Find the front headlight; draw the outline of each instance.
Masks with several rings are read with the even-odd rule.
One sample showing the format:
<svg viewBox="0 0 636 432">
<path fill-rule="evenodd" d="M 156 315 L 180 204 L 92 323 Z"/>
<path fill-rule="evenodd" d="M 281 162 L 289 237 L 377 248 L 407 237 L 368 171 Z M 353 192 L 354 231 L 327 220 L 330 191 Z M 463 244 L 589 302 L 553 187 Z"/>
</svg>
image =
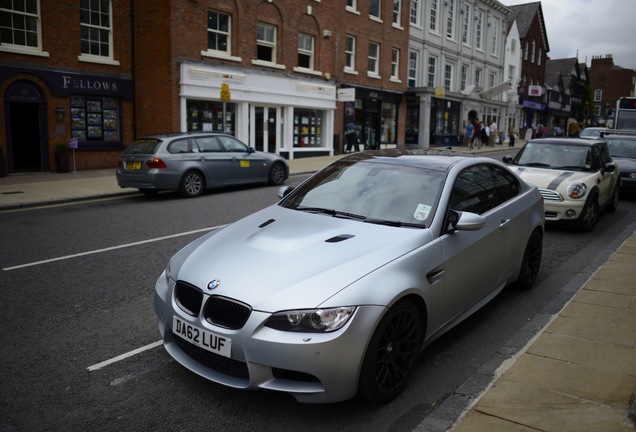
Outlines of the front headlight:
<svg viewBox="0 0 636 432">
<path fill-rule="evenodd" d="M 352 316 L 356 308 L 354 307 L 340 307 L 333 308 L 302 310 L 295 310 L 278 312 L 274 314 L 266 321 L 265 326 L 278 330 L 284 331 L 317 333 L 330 332 L 338 330 L 345 325 Z"/>
<path fill-rule="evenodd" d="M 171 276 L 171 261 L 169 261 L 165 269 L 165 273 L 166 281 L 169 282 L 170 282 Z"/>
<path fill-rule="evenodd" d="M 587 191 L 587 187 L 584 183 L 574 182 L 576 183 L 572 183 L 568 186 L 567 193 L 568 191 L 568 196 L 573 199 L 579 199 L 585 196 L 585 195 Z"/>
</svg>

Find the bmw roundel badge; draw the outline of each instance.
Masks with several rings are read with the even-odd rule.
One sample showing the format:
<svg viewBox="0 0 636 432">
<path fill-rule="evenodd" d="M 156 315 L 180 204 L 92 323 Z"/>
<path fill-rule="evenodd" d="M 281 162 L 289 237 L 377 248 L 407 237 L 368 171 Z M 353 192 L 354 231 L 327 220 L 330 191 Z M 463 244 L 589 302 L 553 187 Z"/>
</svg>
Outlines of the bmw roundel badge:
<svg viewBox="0 0 636 432">
<path fill-rule="evenodd" d="M 207 287 L 209 290 L 213 290 L 219 286 L 221 282 L 220 280 L 216 279 L 214 279 L 208 283 Z"/>
</svg>

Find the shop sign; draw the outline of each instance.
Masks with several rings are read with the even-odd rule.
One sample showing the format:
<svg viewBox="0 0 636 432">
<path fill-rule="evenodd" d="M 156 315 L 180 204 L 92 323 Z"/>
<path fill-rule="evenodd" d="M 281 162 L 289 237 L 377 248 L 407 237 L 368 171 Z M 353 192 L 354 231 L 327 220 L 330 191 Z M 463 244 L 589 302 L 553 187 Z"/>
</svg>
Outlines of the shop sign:
<svg viewBox="0 0 636 432">
<path fill-rule="evenodd" d="M 340 102 L 351 102 L 355 101 L 355 88 L 341 88 L 337 90 L 337 100 Z"/>
</svg>

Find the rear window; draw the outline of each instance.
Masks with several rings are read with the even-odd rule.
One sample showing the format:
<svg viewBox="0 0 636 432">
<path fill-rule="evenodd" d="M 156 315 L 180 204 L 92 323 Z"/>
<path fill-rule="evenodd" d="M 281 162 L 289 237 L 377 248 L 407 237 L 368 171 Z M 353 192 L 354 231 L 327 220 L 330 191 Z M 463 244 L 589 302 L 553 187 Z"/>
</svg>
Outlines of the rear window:
<svg viewBox="0 0 636 432">
<path fill-rule="evenodd" d="M 155 139 L 143 139 L 141 140 L 137 140 L 128 146 L 126 148 L 123 152 L 125 154 L 154 154 L 162 141 Z"/>
</svg>

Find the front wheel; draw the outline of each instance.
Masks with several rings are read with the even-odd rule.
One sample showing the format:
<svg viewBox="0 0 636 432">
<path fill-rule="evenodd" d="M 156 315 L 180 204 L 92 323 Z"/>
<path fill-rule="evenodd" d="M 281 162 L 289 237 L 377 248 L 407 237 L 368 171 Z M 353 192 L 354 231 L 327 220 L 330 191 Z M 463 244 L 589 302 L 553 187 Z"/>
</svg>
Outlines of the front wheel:
<svg viewBox="0 0 636 432">
<path fill-rule="evenodd" d="M 578 219 L 578 227 L 581 231 L 586 232 L 591 232 L 598 220 L 600 211 L 598 201 L 597 194 L 591 194 L 585 204 L 581 214 Z"/>
<path fill-rule="evenodd" d="M 381 320 L 370 342 L 364 357 L 360 378 L 359 389 L 359 396 L 364 399 L 375 402 L 387 402 L 396 397 L 404 388 L 412 371 L 412 367 L 418 355 L 422 337 L 422 328 L 419 311 L 411 301 L 403 300 L 394 305 Z"/>
<path fill-rule="evenodd" d="M 179 189 L 179 192 L 181 196 L 189 198 L 197 197 L 203 193 L 204 189 L 204 181 L 203 177 L 201 173 L 197 171 L 188 171 L 182 178 Z"/>
<path fill-rule="evenodd" d="M 271 166 L 268 177 L 268 181 L 269 185 L 277 186 L 283 183 L 286 177 L 286 170 L 284 166 L 280 163 L 275 163 Z"/>
<path fill-rule="evenodd" d="M 618 181 L 614 188 L 611 200 L 607 208 L 607 212 L 613 213 L 617 210 L 619 202 L 619 186 Z"/>
<path fill-rule="evenodd" d="M 543 235 L 542 230 L 538 228 L 533 231 L 526 246 L 523 257 L 520 273 L 516 283 L 517 286 L 522 289 L 530 289 L 535 283 L 538 277 L 540 267 L 542 258 L 542 249 Z"/>
</svg>

